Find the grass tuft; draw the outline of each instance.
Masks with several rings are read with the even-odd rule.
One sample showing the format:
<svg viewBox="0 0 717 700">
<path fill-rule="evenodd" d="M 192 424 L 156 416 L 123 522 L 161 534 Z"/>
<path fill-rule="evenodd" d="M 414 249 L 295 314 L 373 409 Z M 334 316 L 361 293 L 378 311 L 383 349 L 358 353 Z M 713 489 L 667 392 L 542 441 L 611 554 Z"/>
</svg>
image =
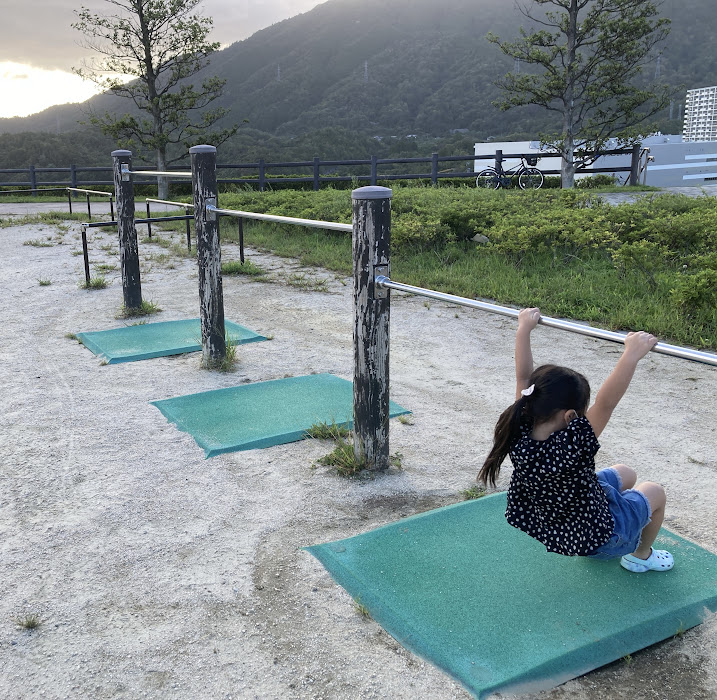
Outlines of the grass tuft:
<svg viewBox="0 0 717 700">
<path fill-rule="evenodd" d="M 19 628 L 32 631 L 38 628 L 42 623 L 42 619 L 36 614 L 31 613 L 20 617 L 15 618 L 15 622 Z"/>
<path fill-rule="evenodd" d="M 80 288 L 91 290 L 105 289 L 109 285 L 105 277 L 101 275 L 90 278 L 90 282 L 84 281 L 80 284 Z"/>
<path fill-rule="evenodd" d="M 346 427 L 342 425 L 337 425 L 334 421 L 330 424 L 320 422 L 315 424 L 307 431 L 306 435 L 311 438 L 329 440 L 336 440 L 340 438 L 344 439 L 349 437 L 351 434 L 350 430 Z"/>
<path fill-rule="evenodd" d="M 131 308 L 129 307 L 123 306 L 116 318 L 121 319 L 132 318 L 149 315 L 161 312 L 162 310 L 155 302 L 143 300 L 140 307 Z"/>
<path fill-rule="evenodd" d="M 52 283 L 51 279 L 45 278 L 39 278 L 38 281 L 39 286 L 50 286 Z"/>
<path fill-rule="evenodd" d="M 202 361 L 202 367 L 206 369 L 222 372 L 233 372 L 238 361 L 237 344 L 227 333 L 225 339 L 225 355 L 221 360 L 210 362 Z"/>
<path fill-rule="evenodd" d="M 464 499 L 465 500 L 473 500 L 478 499 L 486 495 L 485 489 L 476 485 L 460 492 Z"/>
<path fill-rule="evenodd" d="M 259 266 L 248 260 L 243 263 L 236 261 L 229 261 L 222 263 L 221 270 L 223 275 L 243 275 L 255 277 L 265 276 L 268 272 Z"/>
</svg>

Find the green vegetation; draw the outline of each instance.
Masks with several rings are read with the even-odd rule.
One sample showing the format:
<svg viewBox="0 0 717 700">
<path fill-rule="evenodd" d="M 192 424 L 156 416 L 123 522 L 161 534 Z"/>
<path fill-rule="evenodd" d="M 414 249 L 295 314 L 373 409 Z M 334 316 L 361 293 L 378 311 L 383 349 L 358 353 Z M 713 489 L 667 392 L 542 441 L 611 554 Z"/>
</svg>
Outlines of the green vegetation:
<svg viewBox="0 0 717 700">
<path fill-rule="evenodd" d="M 483 497 L 486 493 L 485 489 L 475 485 L 467 489 L 460 492 L 464 499 L 465 500 L 473 500 L 478 499 Z"/>
<path fill-rule="evenodd" d="M 338 438 L 348 438 L 351 434 L 350 430 L 346 427 L 342 425 L 337 425 L 333 420 L 331 424 L 323 422 L 315 424 L 307 431 L 306 435 L 311 438 L 318 439 L 328 439 L 335 440 Z"/>
<path fill-rule="evenodd" d="M 28 614 L 16 618 L 15 621 L 19 628 L 31 631 L 36 629 L 42 624 L 42 620 L 39 615 L 33 614 Z"/>
<path fill-rule="evenodd" d="M 109 285 L 105 277 L 101 275 L 90 278 L 89 283 L 85 280 L 80 284 L 81 288 L 91 290 L 105 289 Z"/>
<path fill-rule="evenodd" d="M 704 348 L 717 348 L 717 209 L 712 198 L 690 198 L 680 195 L 645 193 L 636 203 L 610 207 L 601 200 L 599 191 L 479 191 L 474 188 L 397 188 L 392 199 L 392 277 L 398 281 L 473 298 L 486 298 L 517 307 L 538 305 L 545 315 L 577 319 L 614 330 L 646 329 L 667 341 Z M 350 234 L 261 223 L 246 228 L 247 244 L 347 275 L 352 273 Z M 327 189 L 316 193 L 300 192 L 235 193 L 224 196 L 223 207 L 330 221 L 350 222 L 351 204 L 348 192 Z M 479 233 L 489 240 L 479 245 L 470 239 Z"/>
<path fill-rule="evenodd" d="M 39 286 L 49 286 L 53 283 L 52 282 L 49 278 L 39 278 L 38 281 Z"/>
<path fill-rule="evenodd" d="M 237 362 L 238 362 L 237 345 L 227 334 L 225 337 L 225 354 L 223 358 L 216 361 L 202 362 L 202 367 L 205 369 L 216 370 L 222 372 L 230 372 L 234 370 Z"/>
<path fill-rule="evenodd" d="M 254 277 L 262 277 L 266 275 L 266 270 L 249 260 L 245 260 L 244 264 L 239 261 L 231 261 L 223 262 L 221 266 L 221 271 L 223 275 L 244 275 Z"/>
<path fill-rule="evenodd" d="M 132 308 L 124 306 L 122 308 L 116 318 L 132 318 L 149 315 L 161 312 L 162 310 L 155 302 L 143 300 L 140 307 Z"/>
</svg>

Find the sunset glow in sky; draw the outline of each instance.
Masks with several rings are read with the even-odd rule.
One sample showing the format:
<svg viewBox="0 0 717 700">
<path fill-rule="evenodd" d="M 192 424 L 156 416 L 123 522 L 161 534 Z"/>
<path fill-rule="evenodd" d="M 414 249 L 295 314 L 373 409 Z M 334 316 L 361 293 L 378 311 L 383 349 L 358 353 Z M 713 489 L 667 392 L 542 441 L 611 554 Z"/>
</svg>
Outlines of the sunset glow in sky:
<svg viewBox="0 0 717 700">
<path fill-rule="evenodd" d="M 15 4 L 4 20 L 3 40 L 0 44 L 0 117 L 26 116 L 56 104 L 84 101 L 96 93 L 96 86 L 79 78 L 71 70 L 73 66 L 81 66 L 84 59 L 93 55 L 80 46 L 82 36 L 70 25 L 78 19 L 75 12 L 82 5 L 99 14 L 107 14 L 118 8 L 103 0 L 34 0 L 29 2 Z M 214 18 L 214 28 L 209 38 L 227 46 L 277 22 L 310 10 L 323 0 L 204 0 L 196 12 Z"/>
</svg>

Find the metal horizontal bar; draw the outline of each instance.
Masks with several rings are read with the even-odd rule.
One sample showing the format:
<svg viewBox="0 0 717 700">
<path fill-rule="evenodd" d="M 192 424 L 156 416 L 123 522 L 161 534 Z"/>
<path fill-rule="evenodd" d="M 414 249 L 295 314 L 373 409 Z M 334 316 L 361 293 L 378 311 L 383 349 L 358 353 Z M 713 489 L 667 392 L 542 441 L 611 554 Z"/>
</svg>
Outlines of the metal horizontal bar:
<svg viewBox="0 0 717 700">
<path fill-rule="evenodd" d="M 115 193 L 110 193 L 99 191 L 90 190 L 77 188 L 73 187 L 66 187 L 66 191 L 77 192 L 113 197 Z"/>
<path fill-rule="evenodd" d="M 157 223 L 175 221 L 191 220 L 195 219 L 193 215 L 184 215 L 180 216 L 175 216 L 150 218 L 134 219 L 134 224 Z M 119 225 L 117 221 L 104 221 L 102 222 L 97 222 L 85 224 L 88 228 L 111 226 Z"/>
<path fill-rule="evenodd" d="M 192 172 L 176 171 L 146 171 L 126 170 L 122 171 L 134 175 L 141 175 L 158 177 L 192 178 Z"/>
<path fill-rule="evenodd" d="M 170 205 L 174 205 L 180 207 L 189 207 L 194 208 L 194 204 L 183 203 L 177 202 L 158 199 L 146 198 L 146 202 L 158 203 L 163 204 Z"/>
<path fill-rule="evenodd" d="M 490 303 L 484 302 L 392 281 L 385 276 L 379 275 L 375 278 L 375 284 L 381 288 L 392 289 L 449 303 L 455 304 L 510 317 L 517 318 L 519 314 L 519 310 Z M 541 316 L 539 324 L 554 328 L 614 342 L 624 343 L 626 335 L 617 332 L 596 328 L 570 321 Z M 679 346 L 659 342 L 651 351 L 711 365 L 717 367 L 717 355 Z"/>
<path fill-rule="evenodd" d="M 299 225 L 309 227 L 350 232 L 354 231 L 352 224 L 344 224 L 338 223 L 304 219 L 242 211 L 221 209 L 207 204 L 206 210 L 220 215 L 274 222 L 277 223 Z"/>
</svg>

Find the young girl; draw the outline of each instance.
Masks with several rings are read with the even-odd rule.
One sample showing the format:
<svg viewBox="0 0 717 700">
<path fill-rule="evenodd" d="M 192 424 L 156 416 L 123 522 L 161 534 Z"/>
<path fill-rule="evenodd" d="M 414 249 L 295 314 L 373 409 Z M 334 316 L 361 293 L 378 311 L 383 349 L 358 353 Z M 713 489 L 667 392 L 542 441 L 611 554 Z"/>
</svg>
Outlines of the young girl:
<svg viewBox="0 0 717 700">
<path fill-rule="evenodd" d="M 620 559 L 621 566 L 633 572 L 666 571 L 673 567 L 673 558 L 669 552 L 651 549 L 662 523 L 666 499 L 664 489 L 658 483 L 644 482 L 635 487 L 636 472 L 621 463 L 595 473 L 594 457 L 599 448 L 598 439 L 628 386 L 638 363 L 657 343 L 657 338 L 645 332 L 629 333 L 625 340 L 625 349 L 617 364 L 600 389 L 593 405 L 589 408 L 590 388 L 585 377 L 575 371 L 555 365 L 544 365 L 534 370 L 530 336 L 540 319 L 539 308 L 527 308 L 519 313 L 515 350 L 516 378 L 516 402 L 502 413 L 495 428 L 494 445 L 479 474 L 479 480 L 494 486 L 503 461 L 508 454 L 514 466 L 507 497 L 506 517 L 509 523 L 543 543 L 549 551 L 571 556 L 588 556 L 600 559 Z"/>
</svg>

